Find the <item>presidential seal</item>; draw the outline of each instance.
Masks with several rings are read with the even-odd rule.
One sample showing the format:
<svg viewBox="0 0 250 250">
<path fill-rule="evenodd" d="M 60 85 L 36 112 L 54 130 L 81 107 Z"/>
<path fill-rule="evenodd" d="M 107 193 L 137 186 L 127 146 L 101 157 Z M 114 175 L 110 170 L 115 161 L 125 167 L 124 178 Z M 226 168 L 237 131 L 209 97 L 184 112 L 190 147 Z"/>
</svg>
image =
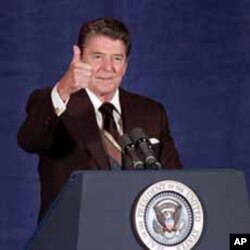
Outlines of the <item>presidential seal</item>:
<svg viewBox="0 0 250 250">
<path fill-rule="evenodd" d="M 188 187 L 182 183 L 170 180 L 164 180 L 166 181 L 161 181 L 149 186 L 140 196 L 136 202 L 133 215 L 134 221 L 134 227 L 137 235 L 146 247 L 151 250 L 190 250 L 196 245 L 202 233 L 204 218 L 202 206 L 196 194 Z"/>
</svg>

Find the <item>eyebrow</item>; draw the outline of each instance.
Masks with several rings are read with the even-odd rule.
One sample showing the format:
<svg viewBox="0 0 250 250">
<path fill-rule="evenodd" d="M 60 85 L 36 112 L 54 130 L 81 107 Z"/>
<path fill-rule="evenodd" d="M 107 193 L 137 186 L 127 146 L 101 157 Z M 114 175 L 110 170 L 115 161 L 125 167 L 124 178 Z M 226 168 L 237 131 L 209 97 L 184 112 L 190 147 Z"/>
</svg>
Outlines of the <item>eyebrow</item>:
<svg viewBox="0 0 250 250">
<path fill-rule="evenodd" d="M 92 56 L 94 54 L 103 55 L 107 55 L 105 53 L 97 51 L 91 52 Z M 118 54 L 116 53 L 111 55 L 113 56 L 126 57 L 126 56 L 122 54 Z"/>
</svg>

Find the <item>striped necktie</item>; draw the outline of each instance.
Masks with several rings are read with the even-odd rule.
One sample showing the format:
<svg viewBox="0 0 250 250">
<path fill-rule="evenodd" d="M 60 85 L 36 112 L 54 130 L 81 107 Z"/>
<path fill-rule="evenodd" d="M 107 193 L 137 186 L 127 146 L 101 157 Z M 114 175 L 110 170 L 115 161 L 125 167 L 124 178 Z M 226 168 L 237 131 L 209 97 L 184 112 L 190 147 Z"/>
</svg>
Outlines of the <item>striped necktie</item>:
<svg viewBox="0 0 250 250">
<path fill-rule="evenodd" d="M 108 102 L 104 102 L 99 109 L 102 115 L 103 121 L 103 137 L 106 150 L 109 157 L 109 161 L 111 166 L 111 168 L 117 168 L 117 166 L 121 167 L 121 154 L 118 143 L 120 135 L 119 135 L 117 127 L 113 116 L 113 112 L 115 109 L 114 105 Z"/>
<path fill-rule="evenodd" d="M 103 129 L 110 133 L 116 141 L 118 141 L 120 136 L 119 135 L 117 127 L 113 116 L 113 112 L 115 109 L 114 105 L 108 102 L 104 102 L 99 109 L 102 115 L 103 119 Z"/>
</svg>

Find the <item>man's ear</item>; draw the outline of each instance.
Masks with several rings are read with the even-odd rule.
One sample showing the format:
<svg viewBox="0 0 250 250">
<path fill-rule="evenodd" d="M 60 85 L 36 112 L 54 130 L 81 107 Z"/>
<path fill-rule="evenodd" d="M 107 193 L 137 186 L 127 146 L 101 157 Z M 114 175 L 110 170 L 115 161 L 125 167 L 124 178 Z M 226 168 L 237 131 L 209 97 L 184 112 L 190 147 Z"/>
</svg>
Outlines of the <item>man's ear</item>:
<svg viewBox="0 0 250 250">
<path fill-rule="evenodd" d="M 123 75 L 125 75 L 128 65 L 129 61 L 128 57 L 125 62 L 125 65 L 123 71 Z"/>
</svg>

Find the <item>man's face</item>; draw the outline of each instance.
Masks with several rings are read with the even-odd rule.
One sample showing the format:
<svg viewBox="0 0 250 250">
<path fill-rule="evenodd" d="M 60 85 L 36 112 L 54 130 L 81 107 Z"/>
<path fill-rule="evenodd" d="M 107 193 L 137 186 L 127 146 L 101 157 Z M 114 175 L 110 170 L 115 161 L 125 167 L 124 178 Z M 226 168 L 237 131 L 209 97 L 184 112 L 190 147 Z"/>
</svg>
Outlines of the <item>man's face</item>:
<svg viewBox="0 0 250 250">
<path fill-rule="evenodd" d="M 83 51 L 82 57 L 82 61 L 92 66 L 92 80 L 88 88 L 98 96 L 101 100 L 106 101 L 110 100 L 113 96 L 116 90 L 120 85 L 123 77 L 126 71 L 127 66 L 126 47 L 122 40 L 114 40 L 106 36 L 100 35 L 95 35 L 87 41 Z"/>
</svg>

